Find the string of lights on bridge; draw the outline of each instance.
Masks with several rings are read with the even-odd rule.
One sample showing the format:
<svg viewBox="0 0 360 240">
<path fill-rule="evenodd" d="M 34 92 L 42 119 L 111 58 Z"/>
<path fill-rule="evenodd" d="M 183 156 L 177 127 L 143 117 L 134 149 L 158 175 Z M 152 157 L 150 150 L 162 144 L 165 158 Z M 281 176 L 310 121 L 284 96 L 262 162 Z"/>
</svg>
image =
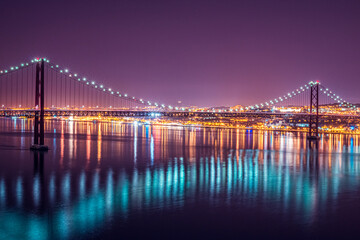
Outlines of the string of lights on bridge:
<svg viewBox="0 0 360 240">
<path fill-rule="evenodd" d="M 0 75 L 7 74 L 22 68 L 28 67 L 42 60 L 49 64 L 50 68 L 54 69 L 58 71 L 68 77 L 76 80 L 83 83 L 88 86 L 97 89 L 102 90 L 104 93 L 116 96 L 122 98 L 139 102 L 145 105 L 158 107 L 164 109 L 185 111 L 185 107 L 174 107 L 169 105 L 154 103 L 144 100 L 141 98 L 132 97 L 125 93 L 121 93 L 109 87 L 105 87 L 103 84 L 99 84 L 94 81 L 90 81 L 85 77 L 80 77 L 79 74 L 71 72 L 66 68 L 63 68 L 58 65 L 50 64 L 50 60 L 46 58 L 33 58 L 30 62 L 22 63 L 17 66 L 10 67 L 9 69 L 0 70 Z M 301 86 L 295 90 L 286 94 L 262 103 L 257 104 L 239 108 L 235 109 L 235 111 L 242 111 L 255 110 L 268 107 L 272 107 L 279 103 L 285 102 L 300 94 L 304 92 L 310 88 L 315 84 L 319 84 L 320 92 L 324 94 L 339 104 L 339 106 L 344 106 L 354 110 L 356 109 L 356 106 L 350 103 L 324 86 L 318 81 L 311 81 L 306 84 Z M 228 110 L 217 110 L 225 112 Z M 190 108 L 188 110 L 190 111 L 195 110 Z M 230 112 L 234 111 L 233 109 L 229 109 Z M 215 112 L 215 108 L 211 111 Z"/>
<path fill-rule="evenodd" d="M 68 77 L 76 80 L 83 83 L 88 86 L 93 88 L 102 90 L 104 93 L 116 96 L 122 98 L 139 102 L 145 105 L 158 107 L 163 109 L 167 108 L 171 110 L 180 110 L 184 111 L 186 108 L 174 107 L 170 105 L 167 106 L 164 104 L 153 103 L 150 101 L 145 100 L 141 98 L 137 98 L 133 96 L 129 96 L 125 93 L 121 93 L 113 88 L 104 86 L 104 84 L 99 84 L 94 81 L 91 81 L 85 77 L 79 75 L 79 74 L 71 72 L 66 68 L 63 68 L 56 64 L 50 64 L 50 60 L 46 58 L 33 58 L 30 63 L 22 63 L 18 66 L 10 67 L 10 69 L 0 70 L 0 74 L 6 74 L 24 67 L 30 66 L 30 65 L 41 61 L 42 60 L 49 64 L 50 68 L 58 70 L 62 74 Z"/>
<path fill-rule="evenodd" d="M 118 97 L 135 101 L 139 102 L 145 105 L 158 107 L 164 109 L 169 108 L 167 109 L 173 110 L 173 109 L 177 110 L 181 110 L 180 108 L 176 107 L 173 107 L 169 105 L 167 106 L 164 104 L 153 103 L 150 101 L 145 100 L 141 98 L 137 98 L 133 96 L 128 96 L 128 94 L 126 93 L 120 93 L 119 91 L 112 89 L 114 88 L 104 86 L 103 84 L 99 84 L 94 81 L 90 81 L 85 77 L 80 77 L 79 74 L 71 72 L 68 69 L 60 67 L 59 65 L 50 65 L 51 68 L 60 70 L 59 71 L 59 72 L 67 76 L 67 77 L 77 79 L 77 81 L 81 82 L 81 81 L 90 87 L 97 89 L 99 88 L 101 90 L 105 93 L 113 95 L 117 97 Z M 47 59 L 43 59 L 48 63 L 50 63 L 51 62 Z M 40 59 L 34 59 L 35 62 L 40 61 Z M 186 110 L 183 108 L 182 110 Z"/>
<path fill-rule="evenodd" d="M 310 88 L 312 82 L 310 82 L 308 83 L 289 93 L 270 100 L 266 102 L 248 106 L 244 108 L 241 108 L 241 110 L 253 110 L 265 107 L 270 107 L 282 102 L 286 101 L 286 100 L 290 99 L 298 94 L 299 94 Z"/>
<path fill-rule="evenodd" d="M 342 106 L 344 105 L 344 106 L 355 110 L 356 108 L 356 106 L 350 103 L 334 93 L 332 92 L 334 91 L 329 90 L 329 88 L 324 87 L 321 83 L 320 86 L 320 91 L 322 91 L 325 95 L 334 100 Z"/>
<path fill-rule="evenodd" d="M 315 82 L 311 81 L 310 82 L 302 86 L 301 86 L 295 90 L 284 95 L 270 100 L 266 102 L 248 106 L 243 108 L 240 108 L 241 111 L 246 110 L 254 110 L 266 107 L 270 107 L 282 102 L 289 100 L 297 95 L 298 95 L 312 87 L 315 84 L 319 84 L 320 88 L 319 91 L 335 101 L 335 102 L 339 103 L 340 106 L 344 106 L 355 110 L 356 106 L 346 101 L 338 95 L 337 95 L 332 91 L 325 87 L 318 81 Z"/>
<path fill-rule="evenodd" d="M 11 68 L 9 69 L 0 70 L 0 74 L 7 74 L 13 71 L 17 70 L 21 68 L 30 66 L 32 64 L 26 63 L 22 63 L 18 66 L 13 67 L 9 67 Z"/>
</svg>

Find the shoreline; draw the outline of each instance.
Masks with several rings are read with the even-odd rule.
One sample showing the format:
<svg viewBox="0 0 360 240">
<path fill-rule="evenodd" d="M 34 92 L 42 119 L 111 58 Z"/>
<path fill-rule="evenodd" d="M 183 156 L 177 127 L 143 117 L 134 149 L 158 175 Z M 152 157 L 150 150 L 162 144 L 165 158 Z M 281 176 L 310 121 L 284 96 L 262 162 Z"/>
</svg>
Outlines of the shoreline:
<svg viewBox="0 0 360 240">
<path fill-rule="evenodd" d="M 227 126 L 196 123 L 184 124 L 180 122 L 155 122 L 162 119 L 145 119 L 129 117 L 127 118 L 113 118 L 109 117 L 109 118 L 88 117 L 82 118 L 83 117 L 78 118 L 78 117 L 73 118 L 65 117 L 46 117 L 45 120 L 56 121 L 67 121 L 86 122 L 90 122 L 95 123 L 102 122 L 106 123 L 115 122 L 130 124 L 134 124 L 135 121 L 137 124 L 146 125 L 162 126 L 175 127 L 190 127 L 207 128 L 228 129 L 251 130 L 262 131 L 285 132 L 296 132 L 307 133 L 308 131 L 306 127 L 303 127 L 303 129 L 287 129 L 261 128 L 254 126 L 255 127 L 235 126 Z M 330 130 L 326 131 L 326 130 L 319 129 L 319 134 L 332 134 L 355 135 L 360 135 L 360 131 L 344 131 L 336 130 L 332 131 Z M 0 117 L 0 118 L 7 119 L 12 118 L 29 120 L 33 118 L 26 117 Z"/>
</svg>

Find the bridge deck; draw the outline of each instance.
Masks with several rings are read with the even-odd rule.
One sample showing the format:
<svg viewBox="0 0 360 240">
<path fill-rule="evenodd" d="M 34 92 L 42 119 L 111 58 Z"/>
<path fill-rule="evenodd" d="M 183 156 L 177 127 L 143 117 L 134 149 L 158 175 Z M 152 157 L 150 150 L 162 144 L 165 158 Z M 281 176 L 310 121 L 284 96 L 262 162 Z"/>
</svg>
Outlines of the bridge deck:
<svg viewBox="0 0 360 240">
<path fill-rule="evenodd" d="M 178 117 L 183 118 L 190 117 L 213 118 L 219 118 L 223 117 L 230 118 L 277 118 L 275 117 L 284 118 L 306 118 L 311 114 L 307 113 L 290 113 L 268 112 L 211 112 L 203 111 L 205 112 L 197 111 L 199 112 L 179 111 L 162 111 L 136 110 L 59 110 L 48 109 L 44 111 L 46 116 L 92 116 L 115 117 L 156 117 L 160 116 L 165 117 Z M 0 110 L 0 116 L 19 116 L 32 117 L 37 110 L 32 109 L 16 110 L 10 110 Z M 355 119 L 359 119 L 360 115 L 327 114 L 319 114 L 319 118 L 325 118 L 334 119 L 338 118 Z"/>
</svg>

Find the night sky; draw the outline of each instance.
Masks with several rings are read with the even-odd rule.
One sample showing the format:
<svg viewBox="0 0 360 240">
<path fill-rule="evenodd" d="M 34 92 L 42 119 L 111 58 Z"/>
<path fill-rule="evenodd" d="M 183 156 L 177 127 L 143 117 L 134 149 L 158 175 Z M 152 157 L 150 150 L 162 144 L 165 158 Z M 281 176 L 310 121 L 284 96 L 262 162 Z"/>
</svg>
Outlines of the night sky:
<svg viewBox="0 0 360 240">
<path fill-rule="evenodd" d="M 97 82 L 137 97 L 172 105 L 177 105 L 178 100 L 183 101 L 183 105 L 214 106 L 258 103 L 276 97 L 312 80 L 319 80 L 331 89 L 337 89 L 336 93 L 355 103 L 360 101 L 360 1 L 329 0 L 315 1 L 269 0 L 229 1 L 197 0 L 165 1 L 148 0 L 110 1 L 74 1 L 52 0 L 42 1 L 0 0 L 0 69 L 7 68 L 35 57 L 47 57 L 54 62 Z"/>
</svg>

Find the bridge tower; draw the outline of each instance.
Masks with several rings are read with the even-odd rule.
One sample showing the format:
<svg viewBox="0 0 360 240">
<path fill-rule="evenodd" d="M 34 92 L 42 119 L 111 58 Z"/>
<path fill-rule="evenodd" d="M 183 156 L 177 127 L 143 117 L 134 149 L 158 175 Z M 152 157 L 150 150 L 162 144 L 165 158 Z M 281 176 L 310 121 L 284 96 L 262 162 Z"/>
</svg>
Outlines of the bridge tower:
<svg viewBox="0 0 360 240">
<path fill-rule="evenodd" d="M 34 143 L 31 147 L 32 150 L 36 150 L 47 151 L 48 147 L 44 145 L 44 109 L 45 103 L 44 98 L 45 90 L 44 92 L 45 86 L 44 88 L 45 78 L 45 68 L 44 59 L 41 59 L 41 61 L 37 62 L 36 68 L 36 72 L 35 95 L 35 107 L 34 132 Z"/>
<path fill-rule="evenodd" d="M 310 103 L 309 124 L 309 133 L 307 137 L 310 147 L 312 142 L 315 142 L 317 147 L 319 138 L 318 134 L 319 116 L 319 83 L 317 80 L 315 83 L 311 83 L 310 92 Z"/>
</svg>

